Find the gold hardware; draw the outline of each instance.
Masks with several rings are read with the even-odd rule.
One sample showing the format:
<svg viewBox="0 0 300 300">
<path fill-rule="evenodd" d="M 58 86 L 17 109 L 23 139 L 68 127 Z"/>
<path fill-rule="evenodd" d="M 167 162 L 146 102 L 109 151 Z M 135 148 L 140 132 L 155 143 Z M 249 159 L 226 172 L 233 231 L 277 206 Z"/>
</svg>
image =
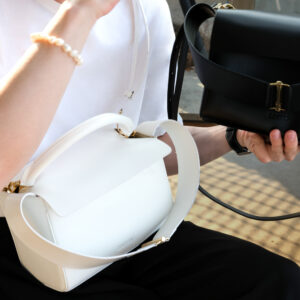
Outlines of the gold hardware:
<svg viewBox="0 0 300 300">
<path fill-rule="evenodd" d="M 132 135 L 126 135 L 122 130 L 121 128 L 120 130 L 118 123 L 117 126 L 115 129 L 116 132 L 120 135 L 126 138 L 153 138 L 152 136 L 148 136 L 138 132 L 134 131 L 130 134 Z M 123 112 L 123 108 L 121 108 L 119 112 L 120 115 L 121 113 L 121 116 Z"/>
<path fill-rule="evenodd" d="M 215 9 L 235 9 L 235 7 L 231 4 L 227 3 L 223 4 L 221 3 L 219 3 L 215 5 L 214 8 Z"/>
<path fill-rule="evenodd" d="M 123 130 L 119 128 L 118 124 L 117 123 L 117 128 L 115 128 L 115 131 L 120 135 L 126 138 L 153 138 L 153 136 L 144 135 L 144 134 L 134 131 L 129 135 L 127 135 L 122 131 Z"/>
<path fill-rule="evenodd" d="M 3 192 L 12 193 L 23 193 L 28 191 L 33 186 L 27 186 L 21 185 L 21 182 L 19 181 L 15 181 L 17 182 L 10 182 L 6 188 L 5 186 L 2 190 Z"/>
<path fill-rule="evenodd" d="M 143 244 L 142 244 L 141 248 L 142 248 L 155 244 L 157 246 L 164 243 L 169 241 L 170 239 L 171 238 L 167 238 L 163 236 L 164 237 L 162 237 L 159 239 L 150 241 Z"/>
<path fill-rule="evenodd" d="M 133 90 L 129 92 L 128 95 L 128 99 L 132 99 L 134 95 L 135 91 Z"/>
<path fill-rule="evenodd" d="M 121 130 L 123 129 L 120 129 L 118 124 L 117 123 L 117 128 L 115 128 L 115 131 L 120 135 L 126 138 L 131 138 L 135 135 L 135 131 L 132 132 L 131 135 L 127 135 Z"/>
<path fill-rule="evenodd" d="M 281 81 L 277 81 L 274 83 L 270 83 L 270 86 L 276 86 L 276 98 L 275 107 L 271 107 L 270 110 L 275 110 L 277 112 L 285 111 L 286 110 L 282 108 L 282 87 L 290 87 L 290 85 L 288 84 L 286 84 Z"/>
<path fill-rule="evenodd" d="M 139 132 L 134 131 L 129 138 L 153 138 L 153 136 L 149 136 L 141 133 Z"/>
</svg>

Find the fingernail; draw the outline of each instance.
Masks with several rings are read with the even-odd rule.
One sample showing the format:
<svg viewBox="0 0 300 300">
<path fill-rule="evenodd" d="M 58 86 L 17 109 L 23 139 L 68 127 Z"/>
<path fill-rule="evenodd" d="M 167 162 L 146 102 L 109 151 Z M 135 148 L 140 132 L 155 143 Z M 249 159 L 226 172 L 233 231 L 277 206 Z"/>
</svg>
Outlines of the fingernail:
<svg viewBox="0 0 300 300">
<path fill-rule="evenodd" d="M 273 138 L 278 139 L 279 139 L 281 135 L 280 131 L 277 130 L 273 132 Z"/>
<path fill-rule="evenodd" d="M 287 135 L 288 140 L 291 141 L 295 141 L 296 139 L 296 134 L 292 132 L 289 132 Z"/>
</svg>

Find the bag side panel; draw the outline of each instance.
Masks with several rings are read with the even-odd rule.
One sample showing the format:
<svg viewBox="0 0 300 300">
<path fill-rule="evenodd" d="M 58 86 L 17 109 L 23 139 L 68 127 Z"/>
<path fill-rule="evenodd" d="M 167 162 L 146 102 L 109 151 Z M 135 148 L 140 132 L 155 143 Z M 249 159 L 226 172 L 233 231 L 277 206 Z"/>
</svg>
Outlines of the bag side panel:
<svg viewBox="0 0 300 300">
<path fill-rule="evenodd" d="M 45 285 L 53 289 L 60 291 L 66 291 L 66 287 L 65 276 L 62 268 L 48 261 L 37 253 L 28 248 L 20 239 L 13 235 L 11 230 L 19 258 L 23 266 L 35 277 Z M 44 201 L 39 197 L 27 197 L 22 206 L 25 219 L 37 232 L 50 241 L 55 242 L 49 222 L 47 214 L 47 207 Z"/>
<path fill-rule="evenodd" d="M 22 265 L 36 278 L 42 283 L 46 286 L 55 290 L 63 292 L 66 291 L 65 275 L 63 271 L 60 267 L 53 263 L 48 261 L 30 249 L 18 238 L 14 235 L 12 231 L 11 232 L 14 241 L 18 256 Z"/>
<path fill-rule="evenodd" d="M 111 263 L 108 264 L 99 266 L 99 267 L 83 269 L 65 268 L 64 267 L 64 272 L 67 286 L 66 287 L 66 291 L 70 291 L 72 290 L 83 283 L 88 280 L 101 271 L 110 265 Z"/>
</svg>

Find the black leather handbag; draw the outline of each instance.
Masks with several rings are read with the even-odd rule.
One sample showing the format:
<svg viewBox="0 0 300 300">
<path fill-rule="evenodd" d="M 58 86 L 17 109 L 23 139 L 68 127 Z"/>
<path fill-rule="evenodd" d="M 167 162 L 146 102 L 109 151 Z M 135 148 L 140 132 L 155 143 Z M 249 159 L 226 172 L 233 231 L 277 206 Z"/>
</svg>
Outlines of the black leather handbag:
<svg viewBox="0 0 300 300">
<path fill-rule="evenodd" d="M 271 130 L 277 128 L 283 133 L 291 128 L 300 135 L 300 18 L 248 10 L 219 9 L 215 11 L 211 6 L 204 4 L 196 4 L 186 14 L 184 24 L 177 37 L 172 57 L 170 73 L 168 105 L 170 118 L 177 118 L 177 113 L 184 69 L 186 52 L 190 48 L 198 77 L 205 86 L 200 111 L 200 115 L 203 120 L 223 125 L 268 135 Z M 199 32 L 199 27 L 210 18 L 214 21 L 210 39 L 209 52 L 205 49 L 203 39 Z M 174 87 L 177 60 L 178 64 L 177 81 Z"/>
<path fill-rule="evenodd" d="M 206 4 L 195 4 L 195 0 L 180 0 L 183 11 L 186 15 L 184 23 L 177 35 L 173 48 L 170 65 L 168 92 L 168 117 L 177 121 L 179 103 L 186 64 L 188 49 L 191 51 L 197 74 L 204 86 L 204 91 L 199 115 L 206 121 L 259 133 L 267 136 L 272 129 L 278 128 L 283 133 L 290 129 L 295 130 L 300 138 L 300 18 L 279 15 L 246 10 L 215 9 Z M 300 217 L 300 212 L 279 216 L 270 217 L 266 216 L 256 216 L 240 210 L 216 198 L 199 185 L 199 191 L 212 200 L 226 208 L 245 217 L 261 221 L 274 221 Z M 199 29 L 205 21 L 213 23 L 211 35 L 205 41 L 205 36 L 201 36 Z M 234 8 L 230 5 L 222 5 L 217 8 Z"/>
</svg>

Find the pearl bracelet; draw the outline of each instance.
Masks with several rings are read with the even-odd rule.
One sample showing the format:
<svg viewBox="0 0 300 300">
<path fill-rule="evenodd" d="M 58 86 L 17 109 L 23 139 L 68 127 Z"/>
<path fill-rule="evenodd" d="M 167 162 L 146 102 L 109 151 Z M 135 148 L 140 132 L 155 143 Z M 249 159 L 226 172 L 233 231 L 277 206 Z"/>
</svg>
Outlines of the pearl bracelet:
<svg viewBox="0 0 300 300">
<path fill-rule="evenodd" d="M 58 38 L 44 33 L 33 33 L 32 32 L 31 37 L 32 42 L 37 43 L 45 42 L 59 47 L 72 58 L 77 65 L 81 65 L 83 62 L 83 60 L 81 56 L 77 50 L 72 50 L 71 46 L 65 42 L 62 38 Z"/>
</svg>

